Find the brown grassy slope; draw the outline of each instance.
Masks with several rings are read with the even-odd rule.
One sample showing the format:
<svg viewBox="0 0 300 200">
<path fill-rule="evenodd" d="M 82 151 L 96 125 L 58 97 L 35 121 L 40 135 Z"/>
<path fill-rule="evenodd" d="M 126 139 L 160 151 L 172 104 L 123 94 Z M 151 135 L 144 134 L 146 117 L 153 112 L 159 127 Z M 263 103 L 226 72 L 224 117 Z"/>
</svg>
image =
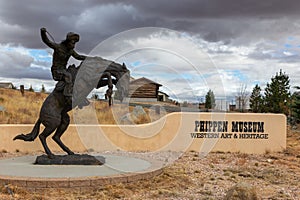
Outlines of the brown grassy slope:
<svg viewBox="0 0 300 200">
<path fill-rule="evenodd" d="M 47 98 L 48 94 L 31 92 L 26 91 L 24 96 L 21 95 L 20 91 L 16 90 L 0 88 L 0 106 L 4 106 L 5 110 L 4 112 L 0 112 L 0 124 L 34 124 L 38 118 L 41 106 L 45 99 Z M 98 124 L 116 124 L 120 117 L 133 110 L 133 107 L 129 107 L 122 105 L 118 104 L 114 104 L 113 107 L 109 107 L 107 102 L 99 101 L 91 101 L 90 107 L 86 107 L 81 111 L 69 112 L 71 119 L 71 123 L 74 123 L 74 114 L 76 117 L 77 115 L 75 122 L 78 123 L 78 119 L 82 123 L 87 123 L 90 121 L 90 117 L 94 117 L 95 113 L 97 118 Z M 160 118 L 161 116 L 153 114 L 149 118 L 151 110 L 145 109 L 147 116 L 134 122 L 137 124 L 148 123 L 156 120 Z M 80 113 L 79 119 L 78 117 L 79 116 L 75 113 Z"/>
<path fill-rule="evenodd" d="M 0 88 L 0 106 L 3 106 L 5 108 L 5 112 L 1 112 L 0 115 L 0 123 L 3 124 L 29 124 L 34 123 L 37 119 L 39 114 L 39 110 L 42 104 L 42 103 L 47 96 L 47 94 L 30 92 L 26 91 L 24 96 L 21 95 L 20 91 L 16 90 L 6 89 Z"/>
</svg>

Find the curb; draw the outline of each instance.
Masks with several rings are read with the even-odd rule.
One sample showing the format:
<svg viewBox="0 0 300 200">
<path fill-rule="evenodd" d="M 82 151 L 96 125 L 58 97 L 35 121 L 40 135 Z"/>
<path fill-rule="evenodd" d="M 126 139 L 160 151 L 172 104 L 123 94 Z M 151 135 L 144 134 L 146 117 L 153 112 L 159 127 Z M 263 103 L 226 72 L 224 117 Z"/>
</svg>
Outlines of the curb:
<svg viewBox="0 0 300 200">
<path fill-rule="evenodd" d="M 0 176 L 0 185 L 6 185 L 10 184 L 18 187 L 23 188 L 29 191 L 35 192 L 52 189 L 70 189 L 77 188 L 83 190 L 102 187 L 106 185 L 122 183 L 128 183 L 137 181 L 141 180 L 145 180 L 159 175 L 163 172 L 163 168 L 149 171 L 134 173 L 128 173 L 109 176 L 82 177 L 78 178 L 42 178 L 20 177 Z"/>
</svg>

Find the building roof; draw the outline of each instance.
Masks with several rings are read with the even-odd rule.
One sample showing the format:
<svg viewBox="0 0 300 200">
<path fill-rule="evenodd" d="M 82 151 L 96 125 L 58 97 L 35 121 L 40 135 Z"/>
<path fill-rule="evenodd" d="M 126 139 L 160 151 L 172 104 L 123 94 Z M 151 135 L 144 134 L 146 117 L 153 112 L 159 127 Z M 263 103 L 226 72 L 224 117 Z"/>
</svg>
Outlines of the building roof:
<svg viewBox="0 0 300 200">
<path fill-rule="evenodd" d="M 0 82 L 0 88 L 12 88 L 13 86 L 14 85 L 10 82 Z"/>
<path fill-rule="evenodd" d="M 142 81 L 147 82 L 151 84 L 156 84 L 154 85 L 162 86 L 162 85 L 151 80 L 144 77 L 141 78 L 132 80 L 130 83 L 130 84 Z"/>
</svg>

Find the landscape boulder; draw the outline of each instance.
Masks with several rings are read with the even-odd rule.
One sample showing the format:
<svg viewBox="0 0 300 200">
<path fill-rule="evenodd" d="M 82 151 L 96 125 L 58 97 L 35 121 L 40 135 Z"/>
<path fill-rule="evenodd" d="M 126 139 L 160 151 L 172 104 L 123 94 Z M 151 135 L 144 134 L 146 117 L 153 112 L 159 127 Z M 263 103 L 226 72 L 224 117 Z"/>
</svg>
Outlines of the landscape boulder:
<svg viewBox="0 0 300 200">
<path fill-rule="evenodd" d="M 135 124 L 135 122 L 142 118 L 143 118 L 147 117 L 147 113 L 144 110 L 142 106 L 136 106 L 131 113 L 128 113 L 120 118 L 120 123 L 123 124 Z"/>
</svg>

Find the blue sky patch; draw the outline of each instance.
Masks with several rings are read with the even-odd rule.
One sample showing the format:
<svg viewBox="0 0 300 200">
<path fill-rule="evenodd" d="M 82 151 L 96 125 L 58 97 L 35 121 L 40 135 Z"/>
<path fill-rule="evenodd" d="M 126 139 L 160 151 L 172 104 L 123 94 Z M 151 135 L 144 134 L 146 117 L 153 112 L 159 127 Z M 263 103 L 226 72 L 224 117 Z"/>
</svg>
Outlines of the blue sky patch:
<svg viewBox="0 0 300 200">
<path fill-rule="evenodd" d="M 36 49 L 33 49 L 29 50 L 30 57 L 31 55 L 35 60 L 42 61 L 51 62 L 52 58 L 46 50 Z"/>
<path fill-rule="evenodd" d="M 240 72 L 242 71 L 238 70 L 224 70 L 227 72 L 231 74 L 236 77 L 237 77 L 242 81 L 246 81 L 247 80 L 247 76 L 244 74 Z"/>
<path fill-rule="evenodd" d="M 284 44 L 284 47 L 287 48 L 292 48 L 294 46 L 290 44 Z"/>
</svg>

